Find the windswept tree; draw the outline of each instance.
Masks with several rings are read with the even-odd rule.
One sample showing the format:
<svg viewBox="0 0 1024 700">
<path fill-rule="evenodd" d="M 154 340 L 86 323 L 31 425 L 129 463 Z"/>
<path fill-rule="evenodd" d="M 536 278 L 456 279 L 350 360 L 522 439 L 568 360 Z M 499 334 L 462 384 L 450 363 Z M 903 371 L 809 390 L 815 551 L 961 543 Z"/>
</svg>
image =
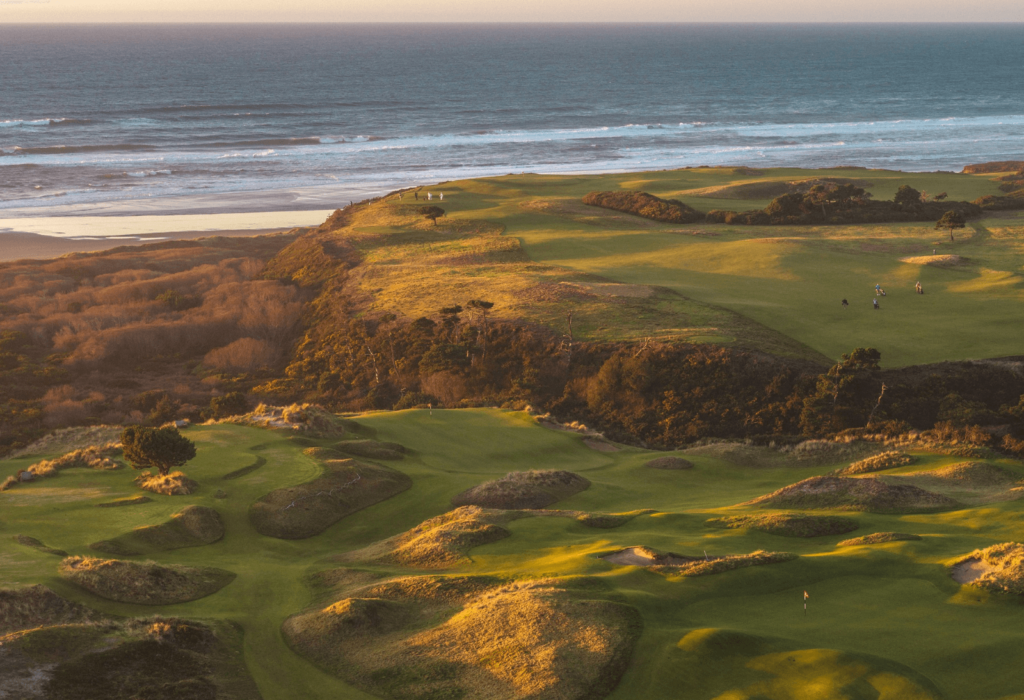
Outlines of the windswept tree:
<svg viewBox="0 0 1024 700">
<path fill-rule="evenodd" d="M 445 210 L 436 206 L 425 206 L 420 208 L 419 213 L 428 219 L 432 220 L 433 223 L 436 227 L 436 219 L 445 215 Z"/>
<path fill-rule="evenodd" d="M 194 443 L 182 435 L 176 427 L 154 428 L 139 426 L 129 426 L 122 431 L 121 440 L 125 459 L 129 461 L 134 469 L 156 468 L 161 475 L 167 475 L 171 468 L 180 467 L 197 455 Z"/>
<path fill-rule="evenodd" d="M 901 185 L 896 192 L 893 201 L 897 205 L 904 207 L 915 206 L 921 204 L 921 192 L 908 185 Z"/>
<path fill-rule="evenodd" d="M 951 242 L 955 242 L 953 234 L 954 229 L 960 229 L 964 228 L 966 223 L 962 215 L 958 211 L 952 210 L 947 212 L 936 222 L 935 229 L 938 230 L 948 229 Z"/>
</svg>

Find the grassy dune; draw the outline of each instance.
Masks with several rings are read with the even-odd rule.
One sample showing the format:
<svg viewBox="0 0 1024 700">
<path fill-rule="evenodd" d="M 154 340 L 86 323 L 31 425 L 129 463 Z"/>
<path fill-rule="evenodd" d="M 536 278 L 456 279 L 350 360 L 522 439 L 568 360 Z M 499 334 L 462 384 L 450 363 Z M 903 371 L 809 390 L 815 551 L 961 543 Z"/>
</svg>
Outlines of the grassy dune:
<svg viewBox="0 0 1024 700">
<path fill-rule="evenodd" d="M 1009 670 L 1024 665 L 1020 636 L 1024 615 L 1020 599 L 954 583 L 947 568 L 960 558 L 999 543 L 1024 540 L 1024 501 L 1004 500 L 944 513 L 903 515 L 816 511 L 809 514 L 853 518 L 859 530 L 816 537 L 783 537 L 749 528 L 710 528 L 707 519 L 764 514 L 764 510 L 740 504 L 812 476 L 823 475 L 852 461 L 806 463 L 768 454 L 756 468 L 729 461 L 711 451 L 686 453 L 693 469 L 657 470 L 644 465 L 657 454 L 630 448 L 608 453 L 588 448 L 578 435 L 542 428 L 528 415 L 494 410 L 418 411 L 361 416 L 380 438 L 406 446 L 406 459 L 388 464 L 413 480 L 410 489 L 349 515 L 312 538 L 288 541 L 258 535 L 249 522 L 248 507 L 268 492 L 315 480 L 324 467 L 283 433 L 237 425 L 194 427 L 186 432 L 198 445 L 198 457 L 185 468 L 201 487 L 189 497 L 149 494 L 153 501 L 115 509 L 94 506 L 138 494 L 127 471 L 66 470 L 56 477 L 0 493 L 0 589 L 43 583 L 70 600 L 112 615 L 158 615 L 237 622 L 245 633 L 241 650 L 266 700 L 370 697 L 291 651 L 282 637 L 281 624 L 313 606 L 318 596 L 309 575 L 343 566 L 372 572 L 371 581 L 425 572 L 383 562 L 339 562 L 339 556 L 391 538 L 449 510 L 452 496 L 521 468 L 569 470 L 588 479 L 592 486 L 558 503 L 557 508 L 582 512 L 617 512 L 653 508 L 612 529 L 591 528 L 570 517 L 522 517 L 502 524 L 512 535 L 469 550 L 469 560 L 442 573 L 493 576 L 499 580 L 593 576 L 608 585 L 593 596 L 636 608 L 644 627 L 623 679 L 609 698 L 714 698 L 720 696 L 785 698 L 814 682 L 824 697 L 1007 699 L 1024 686 Z M 123 558 L 177 566 L 215 567 L 237 574 L 222 590 L 192 602 L 161 606 L 119 604 L 93 595 L 58 576 L 59 557 L 16 542 L 15 535 L 27 535 L 78 557 L 93 554 L 89 543 L 112 539 L 139 527 L 162 525 L 189 504 L 217 509 L 226 531 L 215 543 Z M 785 550 L 799 556 L 791 561 L 694 577 L 610 564 L 599 557 L 635 545 L 702 558 Z M 916 452 L 916 463 L 878 474 L 928 479 L 964 469 L 938 471 L 963 462 L 962 458 Z M 919 535 L 922 539 L 836 547 L 841 541 L 884 531 Z M 0 479 L 37 458 L 29 456 L 0 462 Z M 1023 479 L 1024 465 L 1007 460 L 987 462 Z M 260 468 L 231 480 L 223 477 L 252 464 L 257 456 L 267 460 Z M 802 591 L 810 592 L 809 611 L 803 614 Z"/>
<path fill-rule="evenodd" d="M 770 169 L 757 174 L 742 169 L 722 168 L 577 177 L 521 175 L 444 184 L 446 216 L 434 230 L 428 223 L 421 228 L 426 250 L 441 255 L 450 232 L 467 228 L 504 232 L 492 245 L 501 247 L 505 260 L 466 277 L 457 268 L 466 251 L 450 258 L 456 267 L 443 275 L 405 276 L 392 283 L 386 270 L 373 278 L 377 306 L 401 300 L 414 308 L 424 289 L 458 298 L 489 294 L 499 304 L 494 313 L 517 314 L 559 326 L 566 308 L 576 305 L 584 312 L 577 325 L 583 336 L 597 338 L 646 336 L 767 346 L 777 333 L 820 355 L 835 358 L 855 346 L 880 348 L 886 366 L 1019 354 L 1023 307 L 1024 217 L 1014 212 L 996 212 L 956 233 L 956 243 L 927 223 L 813 227 L 758 227 L 702 224 L 670 225 L 581 204 L 582 195 L 595 190 L 637 189 L 682 201 L 700 210 L 763 208 L 780 190 L 779 183 L 826 177 L 854 179 L 879 199 L 889 199 L 902 183 L 959 201 L 1000 193 L 993 174 L 907 173 L 854 169 L 820 170 Z M 354 227 L 368 237 L 393 238 L 410 220 L 402 220 L 395 207 L 390 221 L 366 220 Z M 955 255 L 963 258 L 961 265 L 927 265 L 934 252 L 936 256 Z M 871 309 L 875 283 L 886 289 L 879 313 Z M 583 299 L 566 294 L 566 283 L 595 297 Z M 515 290 L 509 279 L 495 279 L 513 271 L 521 277 Z M 530 298 L 538 284 L 557 292 Z M 387 249 L 387 256 L 412 254 L 412 249 Z M 506 240 L 514 236 L 522 243 L 521 251 Z M 926 294 L 914 293 L 915 282 L 921 281 Z M 602 281 L 629 286 L 593 287 Z M 852 304 L 848 310 L 839 305 L 844 297 Z"/>
</svg>

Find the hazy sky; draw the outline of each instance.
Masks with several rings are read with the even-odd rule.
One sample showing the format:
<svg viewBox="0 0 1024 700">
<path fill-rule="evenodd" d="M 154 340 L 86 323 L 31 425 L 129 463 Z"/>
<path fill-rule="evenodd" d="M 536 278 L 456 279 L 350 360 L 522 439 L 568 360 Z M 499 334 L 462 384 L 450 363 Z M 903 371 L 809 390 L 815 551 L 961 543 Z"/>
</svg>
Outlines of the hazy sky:
<svg viewBox="0 0 1024 700">
<path fill-rule="evenodd" d="M 1024 0 L 860 0 L 841 2 L 827 0 L 399 0 L 193 0 L 0 0 L 0 24 L 18 22 L 486 22 L 901 22 L 1024 22 Z"/>
</svg>

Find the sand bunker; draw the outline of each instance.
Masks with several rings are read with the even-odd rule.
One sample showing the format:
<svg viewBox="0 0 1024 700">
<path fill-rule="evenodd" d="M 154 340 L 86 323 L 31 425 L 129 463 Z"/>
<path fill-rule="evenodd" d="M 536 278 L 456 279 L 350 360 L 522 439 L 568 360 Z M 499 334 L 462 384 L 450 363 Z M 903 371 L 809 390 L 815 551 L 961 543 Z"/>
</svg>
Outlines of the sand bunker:
<svg viewBox="0 0 1024 700">
<path fill-rule="evenodd" d="M 531 698 L 539 700 L 579 700 L 603 697 L 613 690 L 625 669 L 642 625 L 637 611 L 629 606 L 593 599 L 593 593 L 580 595 L 576 589 L 600 587 L 600 582 L 544 580 L 503 584 L 483 577 L 415 577 L 373 586 L 327 606 L 289 618 L 281 628 L 292 649 L 365 691 L 388 698 L 449 697 L 476 700 Z"/>
<path fill-rule="evenodd" d="M 641 546 L 637 547 L 631 547 L 600 557 L 613 564 L 624 566 L 634 566 L 649 567 L 647 566 L 686 564 L 694 560 L 694 558 L 677 555 L 671 553 L 665 554 L 660 554 L 649 548 Z"/>
<path fill-rule="evenodd" d="M 706 556 L 690 557 L 672 553 L 658 553 L 646 547 L 630 547 L 602 557 L 605 561 L 622 566 L 637 566 L 649 568 L 660 573 L 689 577 L 722 573 L 736 569 L 795 560 L 796 555 L 782 552 L 769 552 L 761 550 L 745 555 L 733 555 L 721 557 L 710 557 Z"/>
<path fill-rule="evenodd" d="M 224 570 L 210 567 L 163 566 L 153 562 L 133 562 L 110 559 L 68 557 L 61 562 L 59 569 L 61 577 L 101 597 L 118 602 L 151 605 L 163 605 L 186 602 L 210 595 L 224 587 L 234 579 L 235 574 Z"/>
<path fill-rule="evenodd" d="M 325 474 L 306 484 L 274 490 L 260 499 L 249 508 L 250 521 L 259 534 L 284 539 L 303 539 L 319 534 L 346 516 L 387 499 L 410 488 L 412 480 L 405 474 L 381 465 L 366 464 L 353 460 L 329 460 L 323 463 Z"/>
<path fill-rule="evenodd" d="M 795 509 L 854 510 L 878 513 L 920 513 L 954 509 L 961 506 L 956 500 L 940 494 L 933 493 L 909 484 L 892 484 L 875 477 L 856 478 L 829 476 L 818 476 L 809 478 L 748 502 L 761 507 Z"/>
<path fill-rule="evenodd" d="M 989 547 L 982 550 L 977 550 L 955 562 L 950 569 L 951 577 L 960 584 L 968 584 L 996 592 L 1024 595 L 1024 544 L 1008 542 Z"/>
<path fill-rule="evenodd" d="M 964 265 L 968 263 L 968 259 L 958 255 L 952 254 L 946 255 L 930 255 L 901 258 L 900 261 L 904 263 L 918 265 L 930 265 L 940 267 L 954 267 Z"/>
<path fill-rule="evenodd" d="M 572 472 L 558 470 L 540 471 L 512 472 L 500 479 L 487 482 L 463 492 L 451 499 L 454 506 L 472 505 L 495 509 L 541 509 L 589 488 L 590 481 Z"/>
</svg>

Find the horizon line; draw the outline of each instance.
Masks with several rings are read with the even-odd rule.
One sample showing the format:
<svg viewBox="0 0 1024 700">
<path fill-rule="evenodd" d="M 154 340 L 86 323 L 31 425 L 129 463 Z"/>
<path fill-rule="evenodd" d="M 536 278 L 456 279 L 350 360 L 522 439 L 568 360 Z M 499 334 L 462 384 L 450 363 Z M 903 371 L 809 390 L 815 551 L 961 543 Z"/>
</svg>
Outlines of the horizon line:
<svg viewBox="0 0 1024 700">
<path fill-rule="evenodd" d="M 72 22 L 52 21 L 5 21 L 0 24 L 0 29 L 11 26 L 110 26 L 133 25 L 169 26 L 180 25 L 258 26 L 267 25 L 312 26 L 332 25 L 337 26 L 425 26 L 658 26 L 763 26 L 767 25 L 784 26 L 865 26 L 916 26 L 967 25 L 1024 26 L 1024 20 L 1001 21 L 987 20 L 951 20 L 925 21 L 842 20 L 822 21 L 764 21 L 759 20 L 739 21 L 662 21 L 658 20 L 644 21 L 611 20 L 577 21 L 509 21 L 503 20 L 481 21 L 432 21 L 394 21 L 384 20 L 362 21 L 310 20 L 296 21 L 146 21 L 78 21 Z"/>
</svg>

